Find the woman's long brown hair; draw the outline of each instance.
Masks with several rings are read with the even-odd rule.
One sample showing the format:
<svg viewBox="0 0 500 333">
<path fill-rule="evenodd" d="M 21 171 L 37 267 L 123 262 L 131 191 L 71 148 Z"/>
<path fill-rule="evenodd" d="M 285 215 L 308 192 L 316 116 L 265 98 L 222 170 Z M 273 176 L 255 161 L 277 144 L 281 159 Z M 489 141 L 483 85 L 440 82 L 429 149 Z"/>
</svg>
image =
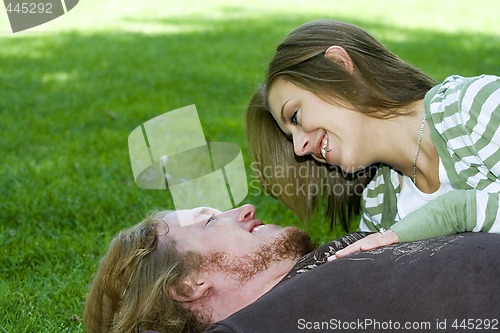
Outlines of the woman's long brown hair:
<svg viewBox="0 0 500 333">
<path fill-rule="evenodd" d="M 319 163 L 308 157 L 299 157 L 294 154 L 293 144 L 280 129 L 269 110 L 267 99 L 269 89 L 278 78 L 286 80 L 317 95 L 328 102 L 346 106 L 356 112 L 364 112 L 373 117 L 388 118 L 405 115 L 409 104 L 423 98 L 427 92 L 435 83 L 431 78 L 415 67 L 401 60 L 365 31 L 354 25 L 333 20 L 317 20 L 305 24 L 292 31 L 278 47 L 268 67 L 267 77 L 263 85 L 259 87 L 250 100 L 246 114 L 246 125 L 249 148 L 253 160 L 252 169 L 256 171 L 266 192 L 283 202 L 302 219 L 307 219 L 326 206 L 324 217 L 332 223 L 340 223 L 346 231 L 350 230 L 353 221 L 360 213 L 360 198 L 364 187 L 373 176 L 378 165 L 368 166 L 365 170 L 354 175 L 346 175 L 336 168 Z M 325 57 L 325 52 L 333 45 L 341 46 L 346 50 L 354 65 L 354 75 L 341 66 Z M 284 188 L 293 189 L 285 193 Z"/>
</svg>

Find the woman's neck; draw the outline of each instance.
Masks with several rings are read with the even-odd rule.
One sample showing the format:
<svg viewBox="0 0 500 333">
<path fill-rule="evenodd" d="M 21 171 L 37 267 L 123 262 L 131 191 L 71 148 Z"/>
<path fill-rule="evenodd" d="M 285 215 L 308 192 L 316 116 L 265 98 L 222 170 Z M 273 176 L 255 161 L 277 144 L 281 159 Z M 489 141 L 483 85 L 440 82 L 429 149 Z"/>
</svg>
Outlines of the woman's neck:
<svg viewBox="0 0 500 333">
<path fill-rule="evenodd" d="M 424 118 L 425 109 L 423 99 L 410 104 L 404 111 L 408 114 L 388 119 L 380 119 L 378 126 L 383 127 L 383 136 L 377 143 L 377 152 L 380 162 L 387 164 L 399 172 L 413 179 L 415 178 L 417 187 L 424 193 L 432 193 L 440 187 L 438 171 L 439 157 L 431 139 L 429 127 Z"/>
</svg>

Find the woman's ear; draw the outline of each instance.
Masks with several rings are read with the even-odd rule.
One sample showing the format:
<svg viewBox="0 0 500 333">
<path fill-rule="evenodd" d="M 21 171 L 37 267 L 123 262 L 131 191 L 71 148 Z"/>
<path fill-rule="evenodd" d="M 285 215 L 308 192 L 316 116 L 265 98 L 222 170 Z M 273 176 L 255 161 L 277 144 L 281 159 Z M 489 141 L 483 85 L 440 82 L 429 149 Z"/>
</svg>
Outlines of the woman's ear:
<svg viewBox="0 0 500 333">
<path fill-rule="evenodd" d="M 169 290 L 171 297 L 175 300 L 183 303 L 186 302 L 193 302 L 209 296 L 211 290 L 213 286 L 211 282 L 197 281 L 187 278 L 177 286 L 171 286 Z"/>
<path fill-rule="evenodd" d="M 354 72 L 354 65 L 351 58 L 346 50 L 342 47 L 337 45 L 334 45 L 329 47 L 325 53 L 325 57 L 331 61 L 332 61 L 343 66 L 346 70 L 348 72 L 352 75 Z"/>
</svg>

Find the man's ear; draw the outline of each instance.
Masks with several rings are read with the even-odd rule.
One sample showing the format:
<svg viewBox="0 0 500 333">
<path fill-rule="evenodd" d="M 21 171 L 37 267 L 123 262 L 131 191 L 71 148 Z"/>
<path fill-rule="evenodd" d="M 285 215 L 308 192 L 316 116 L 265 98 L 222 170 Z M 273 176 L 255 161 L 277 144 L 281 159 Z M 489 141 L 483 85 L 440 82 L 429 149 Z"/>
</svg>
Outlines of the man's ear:
<svg viewBox="0 0 500 333">
<path fill-rule="evenodd" d="M 208 296 L 214 285 L 210 282 L 206 282 L 201 280 L 197 281 L 195 279 L 187 278 L 177 286 L 171 286 L 169 290 L 171 297 L 175 300 L 181 302 L 192 302 L 197 301 Z"/>
<path fill-rule="evenodd" d="M 342 47 L 337 45 L 334 45 L 329 47 L 325 53 L 325 57 L 331 61 L 332 61 L 343 66 L 346 70 L 348 72 L 352 75 L 354 72 L 354 65 L 351 58 L 346 50 Z"/>
</svg>

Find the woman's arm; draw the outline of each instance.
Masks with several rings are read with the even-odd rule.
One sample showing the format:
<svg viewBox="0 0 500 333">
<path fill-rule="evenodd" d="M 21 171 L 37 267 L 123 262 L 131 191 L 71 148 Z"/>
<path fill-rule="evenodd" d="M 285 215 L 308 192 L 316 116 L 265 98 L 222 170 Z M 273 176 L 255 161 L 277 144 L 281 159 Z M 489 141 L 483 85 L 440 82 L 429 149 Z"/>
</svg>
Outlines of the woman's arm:
<svg viewBox="0 0 500 333">
<path fill-rule="evenodd" d="M 399 241 L 405 242 L 442 236 L 463 232 L 487 232 L 500 233 L 500 216 L 499 193 L 488 193 L 483 191 L 473 190 L 454 190 L 443 195 L 417 210 L 392 226 L 391 229 L 397 234 Z"/>
<path fill-rule="evenodd" d="M 485 232 L 500 233 L 500 214 L 499 193 L 491 193 L 475 190 L 454 190 L 439 197 L 413 212 L 390 227 L 390 230 L 373 234 L 355 243 L 336 253 L 336 257 L 340 258 L 359 251 L 365 251 L 399 242 L 406 242 L 444 236 L 464 232 Z"/>
</svg>

